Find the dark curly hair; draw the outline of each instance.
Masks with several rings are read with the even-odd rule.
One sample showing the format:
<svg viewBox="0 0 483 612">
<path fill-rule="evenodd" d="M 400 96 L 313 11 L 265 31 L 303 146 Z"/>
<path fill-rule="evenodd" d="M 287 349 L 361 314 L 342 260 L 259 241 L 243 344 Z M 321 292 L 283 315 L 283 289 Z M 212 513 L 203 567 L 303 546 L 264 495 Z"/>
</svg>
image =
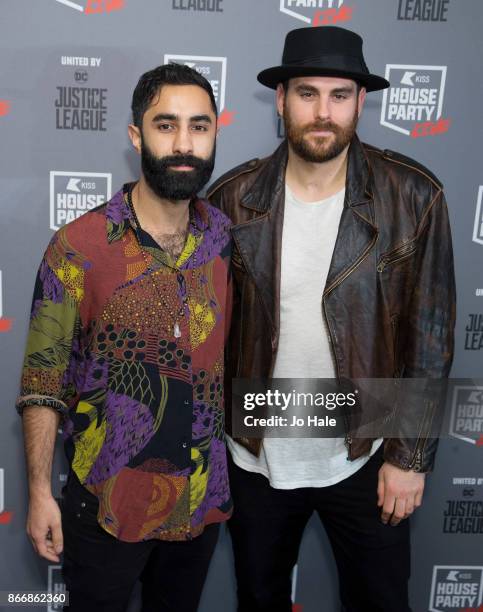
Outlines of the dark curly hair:
<svg viewBox="0 0 483 612">
<path fill-rule="evenodd" d="M 140 78 L 134 90 L 131 105 L 134 125 L 141 129 L 144 114 L 152 102 L 155 97 L 165 85 L 195 85 L 200 87 L 206 91 L 210 98 L 212 108 L 216 117 L 218 113 L 215 99 L 212 88 L 208 80 L 194 69 L 184 65 L 172 63 L 159 66 L 143 74 Z"/>
</svg>

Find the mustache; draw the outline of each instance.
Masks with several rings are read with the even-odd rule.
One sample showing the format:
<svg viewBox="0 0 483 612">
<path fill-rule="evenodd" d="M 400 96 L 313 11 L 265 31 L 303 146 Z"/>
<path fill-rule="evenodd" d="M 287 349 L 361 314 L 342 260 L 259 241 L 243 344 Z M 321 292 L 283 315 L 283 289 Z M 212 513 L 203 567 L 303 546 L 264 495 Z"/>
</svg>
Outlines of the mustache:
<svg viewBox="0 0 483 612">
<path fill-rule="evenodd" d="M 341 129 L 338 125 L 330 121 L 316 121 L 304 127 L 304 132 L 313 131 L 331 131 L 336 133 Z"/>
<path fill-rule="evenodd" d="M 185 154 L 187 155 L 180 155 L 166 156 L 157 160 L 157 164 L 162 168 L 169 168 L 169 166 L 190 166 L 196 169 L 204 168 L 204 167 L 209 160 L 205 159 L 199 158 L 193 155 Z"/>
</svg>

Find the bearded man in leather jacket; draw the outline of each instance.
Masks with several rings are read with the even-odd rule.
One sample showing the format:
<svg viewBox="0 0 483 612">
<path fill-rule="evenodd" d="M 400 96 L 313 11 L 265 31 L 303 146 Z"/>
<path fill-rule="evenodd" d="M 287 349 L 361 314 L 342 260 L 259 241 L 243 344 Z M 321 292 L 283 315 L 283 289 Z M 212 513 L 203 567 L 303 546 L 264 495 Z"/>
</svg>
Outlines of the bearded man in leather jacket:
<svg viewBox="0 0 483 612">
<path fill-rule="evenodd" d="M 282 65 L 261 71 L 258 81 L 276 90 L 277 108 L 285 123 L 286 141 L 267 159 L 255 159 L 228 172 L 212 186 L 207 196 L 233 220 L 234 255 L 232 260 L 236 291 L 227 370 L 229 378 L 406 378 L 445 379 L 452 364 L 455 311 L 455 289 L 451 240 L 447 209 L 441 183 L 429 170 L 405 156 L 360 143 L 355 131 L 367 92 L 390 87 L 386 80 L 369 72 L 362 54 L 362 38 L 346 29 L 327 27 L 294 29 L 286 37 Z M 290 579 L 305 525 L 316 510 L 327 532 L 337 564 L 342 609 L 348 612 L 407 612 L 410 563 L 408 518 L 421 503 L 426 473 L 432 469 L 437 442 L 428 432 L 438 407 L 437 402 L 421 401 L 411 413 L 404 403 L 397 406 L 399 428 L 391 437 L 371 439 L 358 434 L 356 423 L 349 423 L 345 439 L 278 439 L 228 438 L 231 454 L 230 477 L 235 509 L 230 528 L 234 548 L 240 612 L 290 612 Z"/>
</svg>

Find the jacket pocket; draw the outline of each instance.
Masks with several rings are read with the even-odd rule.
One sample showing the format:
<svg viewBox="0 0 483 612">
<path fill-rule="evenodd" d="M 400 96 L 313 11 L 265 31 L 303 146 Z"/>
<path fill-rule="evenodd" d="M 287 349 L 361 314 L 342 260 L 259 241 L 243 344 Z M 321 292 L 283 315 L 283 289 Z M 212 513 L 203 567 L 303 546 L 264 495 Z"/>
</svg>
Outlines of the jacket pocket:
<svg viewBox="0 0 483 612">
<path fill-rule="evenodd" d="M 382 273 L 385 269 L 387 267 L 400 262 L 412 256 L 415 252 L 417 248 L 416 240 L 414 239 L 399 247 L 383 255 L 382 256 L 377 266 L 377 272 Z"/>
</svg>

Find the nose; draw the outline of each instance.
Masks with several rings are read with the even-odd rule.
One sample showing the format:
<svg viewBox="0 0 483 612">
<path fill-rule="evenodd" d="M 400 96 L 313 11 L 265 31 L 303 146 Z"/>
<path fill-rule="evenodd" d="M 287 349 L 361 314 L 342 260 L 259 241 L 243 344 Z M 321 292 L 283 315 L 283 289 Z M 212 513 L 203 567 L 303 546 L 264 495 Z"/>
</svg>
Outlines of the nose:
<svg viewBox="0 0 483 612">
<path fill-rule="evenodd" d="M 193 147 L 192 136 L 188 126 L 179 126 L 175 138 L 173 142 L 173 154 L 180 154 L 184 155 L 189 154 L 193 154 Z"/>
<path fill-rule="evenodd" d="M 329 102 L 329 96 L 320 95 L 317 103 L 314 107 L 314 112 L 317 118 L 324 119 L 328 119 L 330 115 Z"/>
</svg>

